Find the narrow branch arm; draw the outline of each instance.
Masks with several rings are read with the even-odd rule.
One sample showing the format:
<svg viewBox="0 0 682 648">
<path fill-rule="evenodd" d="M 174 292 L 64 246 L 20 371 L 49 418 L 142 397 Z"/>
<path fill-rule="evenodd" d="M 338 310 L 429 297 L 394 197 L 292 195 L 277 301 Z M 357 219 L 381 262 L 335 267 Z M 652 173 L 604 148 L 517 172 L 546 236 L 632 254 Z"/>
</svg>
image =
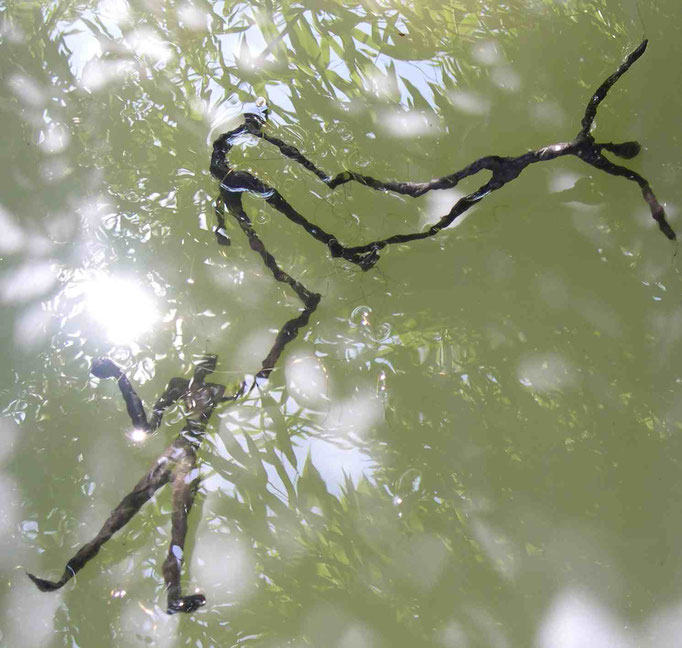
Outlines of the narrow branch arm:
<svg viewBox="0 0 682 648">
<path fill-rule="evenodd" d="M 579 132 L 572 141 L 558 143 L 513 157 L 485 156 L 449 175 L 418 183 L 379 180 L 371 176 L 346 170 L 332 176 L 317 166 L 295 147 L 262 131 L 268 114 L 262 102 L 245 114 L 245 122 L 240 127 L 222 135 L 215 141 L 211 165 L 211 173 L 221 181 L 221 195 L 249 192 L 263 198 L 273 207 L 328 247 L 333 257 L 341 257 L 368 271 L 378 260 L 378 251 L 388 245 L 423 239 L 435 235 L 448 226 L 460 215 L 489 194 L 516 178 L 531 164 L 548 161 L 566 155 L 576 156 L 592 166 L 612 175 L 620 176 L 637 183 L 660 229 L 669 240 L 676 240 L 675 232 L 666 220 L 664 210 L 656 198 L 648 181 L 636 172 L 609 162 L 602 153 L 606 151 L 626 159 L 636 156 L 642 150 L 638 142 L 608 143 L 596 143 L 590 133 L 598 108 L 613 86 L 645 52 L 648 43 L 645 39 L 598 88 L 588 101 Z M 228 161 L 228 155 L 238 136 L 246 133 L 256 136 L 277 147 L 284 156 L 296 162 L 314 174 L 331 189 L 350 182 L 356 182 L 378 191 L 388 191 L 417 198 L 430 191 L 453 188 L 462 180 L 484 170 L 492 172 L 492 178 L 476 191 L 458 201 L 449 212 L 427 230 L 406 234 L 398 234 L 353 247 L 342 246 L 337 237 L 309 221 L 292 207 L 276 189 L 265 184 L 251 173 L 232 169 Z"/>
</svg>

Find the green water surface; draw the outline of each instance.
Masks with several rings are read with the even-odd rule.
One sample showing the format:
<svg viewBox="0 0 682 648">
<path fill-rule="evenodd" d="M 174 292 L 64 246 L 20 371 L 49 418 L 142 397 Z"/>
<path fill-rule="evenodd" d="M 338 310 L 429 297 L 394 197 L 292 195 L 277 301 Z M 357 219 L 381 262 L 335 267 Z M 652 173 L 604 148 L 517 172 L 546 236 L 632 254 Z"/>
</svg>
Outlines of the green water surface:
<svg viewBox="0 0 682 648">
<path fill-rule="evenodd" d="M 129 420 L 115 383 L 88 377 L 91 358 L 106 355 L 121 364 L 149 406 L 172 376 L 186 375 L 202 352 L 219 354 L 217 381 L 232 382 L 257 371 L 280 326 L 301 308 L 294 294 L 275 281 L 230 222 L 231 248 L 219 248 L 211 231 L 217 183 L 207 172 L 213 138 L 240 123 L 241 105 L 263 95 L 271 108 L 267 131 L 293 144 L 331 174 L 348 167 L 383 179 L 424 180 L 450 173 L 485 154 L 512 155 L 574 137 L 589 96 L 646 35 L 649 50 L 615 86 L 597 115 L 595 136 L 604 141 L 640 140 L 643 153 L 628 164 L 647 177 L 681 233 L 682 37 L 679 0 L 459 0 L 334 2 L 122 0 L 38 2 L 0 1 L 0 294 L 2 331 L 0 397 L 0 646 L 87 648 L 154 646 L 301 648 L 674 648 L 682 632 L 682 282 L 678 249 L 657 230 L 636 186 L 567 157 L 533 167 L 436 238 L 384 250 L 376 268 L 366 273 L 338 258 L 256 197 L 245 197 L 246 208 L 266 245 L 287 272 L 324 297 L 308 326 L 288 348 L 264 390 L 215 413 L 200 453 L 203 482 L 190 519 L 184 586 L 205 593 L 208 605 L 189 616 L 166 616 L 162 566 L 169 538 L 170 494 L 163 490 L 61 592 L 37 592 L 24 570 L 54 579 L 179 430 L 183 412 L 172 409 L 158 434 L 141 445 L 131 440 Z M 244 140 L 230 159 L 274 186 L 303 214 L 351 245 L 425 227 L 485 180 L 471 177 L 461 187 L 416 199 L 383 194 L 352 183 L 333 191 L 264 142 Z"/>
</svg>

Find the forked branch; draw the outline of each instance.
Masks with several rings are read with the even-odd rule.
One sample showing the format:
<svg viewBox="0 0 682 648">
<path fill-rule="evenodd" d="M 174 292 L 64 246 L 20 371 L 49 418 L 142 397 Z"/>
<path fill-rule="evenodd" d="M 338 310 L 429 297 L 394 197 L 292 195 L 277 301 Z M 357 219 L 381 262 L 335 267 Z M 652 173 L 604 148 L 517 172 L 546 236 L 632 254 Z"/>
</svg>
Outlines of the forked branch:
<svg viewBox="0 0 682 648">
<path fill-rule="evenodd" d="M 248 192 L 264 199 L 273 207 L 328 247 L 333 257 L 341 257 L 367 270 L 377 262 L 380 250 L 391 244 L 404 243 L 433 236 L 449 226 L 460 216 L 485 197 L 518 177 L 529 165 L 571 155 L 602 171 L 637 183 L 655 221 L 668 239 L 675 240 L 676 235 L 666 219 L 664 209 L 655 196 L 648 181 L 634 170 L 613 163 L 602 155 L 605 151 L 628 160 L 637 155 L 641 148 L 638 142 L 631 141 L 620 143 L 597 143 L 590 132 L 599 106 L 615 83 L 645 52 L 648 43 L 645 39 L 599 87 L 588 102 L 579 132 L 573 140 L 554 144 L 513 157 L 485 156 L 448 175 L 421 183 L 378 180 L 371 176 L 347 170 L 332 176 L 318 167 L 295 147 L 263 131 L 268 111 L 263 99 L 246 108 L 243 124 L 231 131 L 223 134 L 215 141 L 210 171 L 220 182 L 221 195 L 227 203 L 231 197 Z M 417 197 L 433 190 L 454 188 L 462 180 L 485 170 L 493 176 L 475 191 L 460 199 L 437 223 L 422 231 L 410 233 L 401 233 L 353 247 L 344 246 L 337 237 L 309 221 L 301 214 L 273 187 L 267 185 L 251 173 L 233 169 L 228 162 L 228 154 L 241 134 L 251 134 L 277 147 L 284 156 L 300 164 L 315 175 L 331 189 L 352 181 L 376 190 Z"/>
<path fill-rule="evenodd" d="M 333 257 L 342 257 L 368 271 L 379 259 L 379 251 L 387 246 L 431 237 L 450 225 L 471 207 L 519 176 L 529 165 L 572 154 L 601 171 L 636 182 L 661 231 L 672 241 L 677 237 L 666 220 L 664 211 L 645 178 L 629 168 L 615 164 L 602 155 L 605 151 L 625 159 L 636 157 L 641 147 L 637 142 L 597 143 L 590 133 L 599 106 L 615 83 L 645 51 L 648 41 L 643 41 L 601 85 L 588 102 L 579 132 L 572 141 L 558 143 L 514 157 L 486 156 L 449 175 L 423 183 L 384 181 L 351 171 L 343 171 L 332 177 L 320 169 L 296 148 L 262 131 L 268 115 L 265 102 L 260 100 L 245 111 L 244 124 L 215 140 L 210 171 L 220 182 L 220 196 L 216 202 L 217 227 L 215 233 L 219 245 L 231 244 L 225 229 L 224 207 L 234 218 L 275 279 L 288 285 L 303 303 L 302 311 L 282 326 L 249 390 L 253 388 L 259 378 L 268 378 L 285 347 L 308 322 L 320 301 L 320 295 L 312 292 L 280 268 L 255 231 L 242 203 L 242 197 L 245 192 L 257 195 L 328 247 Z M 208 355 L 198 364 L 191 380 L 180 377 L 173 378 L 147 418 L 142 402 L 123 372 L 110 360 L 102 359 L 94 361 L 91 372 L 100 379 L 116 378 L 134 428 L 148 435 L 159 427 L 164 410 L 177 401 L 184 402 L 187 419 L 184 428 L 132 490 L 114 510 L 94 539 L 83 546 L 68 562 L 60 579 L 51 581 L 28 575 L 43 592 L 59 589 L 93 558 L 112 535 L 126 524 L 160 487 L 171 482 L 173 504 L 171 544 L 163 568 L 168 600 L 167 612 L 191 612 L 206 602 L 202 594 L 183 596 L 180 581 L 188 516 L 197 486 L 196 452 L 215 407 L 242 395 L 248 386 L 243 382 L 225 397 L 226 386 L 208 382 L 204 379 L 216 368 L 216 356 Z M 331 189 L 353 181 L 378 191 L 386 191 L 417 197 L 433 190 L 454 188 L 463 179 L 483 171 L 491 172 L 491 178 L 475 191 L 457 201 L 439 221 L 424 231 L 398 234 L 353 247 L 346 247 L 334 236 L 309 221 L 292 207 L 276 189 L 265 184 L 249 172 L 236 170 L 229 165 L 227 157 L 238 136 L 246 133 L 259 137 L 278 148 L 284 156 L 295 161 L 314 174 Z"/>
</svg>

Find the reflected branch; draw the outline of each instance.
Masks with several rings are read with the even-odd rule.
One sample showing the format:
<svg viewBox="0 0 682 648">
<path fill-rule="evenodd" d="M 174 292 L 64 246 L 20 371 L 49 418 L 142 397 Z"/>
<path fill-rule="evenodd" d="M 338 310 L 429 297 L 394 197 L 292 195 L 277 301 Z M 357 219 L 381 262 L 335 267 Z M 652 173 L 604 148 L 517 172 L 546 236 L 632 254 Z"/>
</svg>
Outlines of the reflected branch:
<svg viewBox="0 0 682 648">
<path fill-rule="evenodd" d="M 160 425 L 164 411 L 175 402 L 182 401 L 186 414 L 186 422 L 181 432 L 157 459 L 148 471 L 112 512 L 94 539 L 82 546 L 68 562 L 60 579 L 52 581 L 27 573 L 39 590 L 47 592 L 60 589 L 98 554 L 101 547 L 119 530 L 127 524 L 156 491 L 167 483 L 171 483 L 172 493 L 171 540 L 167 556 L 162 568 L 167 594 L 167 613 L 192 612 L 206 603 L 203 593 L 182 596 L 181 577 L 188 518 L 199 482 L 196 464 L 196 453 L 214 409 L 220 404 L 240 398 L 246 392 L 246 382 L 242 381 L 225 395 L 226 386 L 204 380 L 216 369 L 217 355 L 205 355 L 197 365 L 191 380 L 180 377 L 172 378 L 153 408 L 149 422 L 143 404 L 127 377 L 119 367 L 108 358 L 94 359 L 90 372 L 99 379 L 116 378 L 130 418 L 135 430 L 145 436 L 152 434 Z M 310 316 L 319 303 L 321 295 L 311 292 L 281 269 L 255 232 L 241 205 L 241 196 L 236 195 L 227 203 L 228 211 L 236 218 L 249 240 L 252 249 L 258 252 L 276 280 L 285 283 L 291 287 L 304 304 L 304 309 L 298 316 L 287 321 L 277 334 L 275 341 L 262 363 L 249 391 L 255 387 L 259 378 L 268 379 L 286 345 L 297 337 L 299 330 L 308 324 Z M 216 212 L 220 213 L 222 205 L 216 204 Z"/>
<path fill-rule="evenodd" d="M 347 170 L 332 175 L 319 168 L 295 147 L 262 131 L 269 113 L 263 98 L 245 108 L 244 123 L 232 131 L 223 134 L 215 141 L 211 165 L 211 173 L 221 181 L 220 189 L 222 197 L 247 192 L 261 197 L 273 207 L 329 248 L 332 257 L 341 257 L 368 271 L 379 260 L 379 251 L 389 245 L 414 241 L 434 236 L 449 226 L 462 214 L 488 195 L 515 179 L 530 165 L 569 155 L 577 157 L 592 166 L 612 175 L 620 176 L 637 183 L 655 221 L 668 239 L 675 240 L 676 234 L 665 218 L 664 209 L 655 196 L 648 181 L 633 170 L 613 164 L 602 155 L 603 150 L 626 159 L 634 158 L 641 150 L 639 143 L 632 141 L 620 143 L 596 143 L 590 132 L 599 106 L 613 86 L 643 54 L 647 45 L 646 39 L 631 53 L 612 75 L 603 82 L 589 100 L 581 124 L 581 129 L 572 141 L 553 144 L 515 157 L 485 156 L 451 174 L 422 183 L 379 180 L 370 176 Z M 250 173 L 233 169 L 228 162 L 228 154 L 241 134 L 251 134 L 277 147 L 283 156 L 296 162 L 314 174 L 332 190 L 349 182 L 356 182 L 374 190 L 418 197 L 430 191 L 455 188 L 461 180 L 485 170 L 492 174 L 492 178 L 475 191 L 462 198 L 434 225 L 424 231 L 394 235 L 350 248 L 341 244 L 337 237 L 309 221 L 287 202 L 276 189 L 267 185 Z"/>
<path fill-rule="evenodd" d="M 221 199 L 216 200 L 216 213 L 222 212 L 222 204 L 226 207 L 228 211 L 235 219 L 249 240 L 250 247 L 260 255 L 264 263 L 272 273 L 276 281 L 289 285 L 303 303 L 304 308 L 300 315 L 286 322 L 278 333 L 274 344 L 264 360 L 260 371 L 256 374 L 256 378 L 268 378 L 286 345 L 297 336 L 299 329 L 307 325 L 310 317 L 318 305 L 321 298 L 320 294 L 311 292 L 279 267 L 273 255 L 269 253 L 255 231 L 249 218 L 243 209 L 241 193 L 224 192 Z M 256 385 L 255 380 L 251 388 Z"/>
<path fill-rule="evenodd" d="M 181 432 L 157 459 L 148 471 L 112 512 L 94 539 L 82 546 L 68 562 L 60 579 L 56 581 L 45 580 L 29 573 L 31 579 L 41 591 L 54 591 L 61 588 L 98 554 L 101 547 L 119 530 L 126 525 L 159 488 L 170 482 L 172 490 L 172 511 L 171 540 L 167 556 L 162 569 L 167 592 L 167 613 L 190 612 L 205 604 L 205 597 L 201 594 L 183 596 L 180 581 L 187 527 L 187 518 L 191 509 L 198 484 L 196 465 L 196 453 L 213 410 L 221 403 L 237 399 L 244 392 L 242 383 L 229 396 L 225 396 L 226 386 L 205 381 L 206 377 L 215 370 L 218 357 L 214 355 L 205 355 L 196 366 L 191 380 L 179 377 L 172 378 L 164 392 L 154 406 L 150 424 L 148 423 L 142 402 L 122 370 L 108 358 L 94 359 L 90 372 L 99 379 L 116 378 L 134 428 L 147 436 L 158 428 L 164 410 L 174 402 L 183 401 L 186 411 L 186 422 Z"/>
<path fill-rule="evenodd" d="M 311 292 L 282 269 L 257 234 L 242 205 L 242 194 L 225 191 L 215 204 L 218 226 L 215 232 L 219 245 L 231 245 L 225 230 L 224 208 L 233 216 L 246 236 L 252 249 L 258 253 L 276 281 L 288 284 L 305 306 L 298 316 L 287 321 L 279 331 L 248 391 L 244 380 L 226 396 L 226 386 L 204 380 L 216 369 L 217 355 L 207 355 L 197 364 L 191 381 L 181 377 L 172 378 L 161 396 L 156 402 L 149 420 L 141 400 L 123 371 L 109 359 L 99 358 L 92 362 L 91 373 L 99 379 L 115 378 L 136 432 L 146 437 L 156 431 L 161 423 L 164 411 L 172 404 L 182 400 L 186 411 L 186 424 L 179 434 L 157 459 L 150 469 L 112 512 L 94 539 L 82 546 L 68 562 L 60 579 L 52 581 L 27 574 L 41 591 L 55 591 L 62 587 L 95 556 L 113 534 L 127 524 L 156 491 L 167 483 L 171 484 L 172 491 L 171 540 L 163 571 L 167 594 L 167 613 L 191 612 L 204 605 L 206 600 L 203 594 L 182 595 L 181 576 L 188 517 L 198 485 L 196 454 L 213 411 L 221 403 L 232 401 L 253 390 L 259 380 L 268 378 L 287 344 L 297 337 L 299 330 L 307 325 L 321 298 L 320 294 Z"/>
</svg>

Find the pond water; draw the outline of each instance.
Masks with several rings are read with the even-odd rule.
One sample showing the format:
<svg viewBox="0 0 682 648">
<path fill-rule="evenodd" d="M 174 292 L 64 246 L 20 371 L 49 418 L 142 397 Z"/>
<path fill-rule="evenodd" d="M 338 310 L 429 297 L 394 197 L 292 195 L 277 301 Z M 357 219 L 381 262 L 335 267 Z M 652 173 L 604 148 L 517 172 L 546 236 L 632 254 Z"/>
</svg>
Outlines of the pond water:
<svg viewBox="0 0 682 648">
<path fill-rule="evenodd" d="M 227 221 L 231 247 L 219 247 L 212 232 L 218 183 L 208 173 L 212 140 L 240 123 L 243 104 L 265 97 L 271 112 L 266 131 L 294 145 L 330 174 L 349 168 L 383 179 L 419 181 L 451 173 L 485 154 L 514 155 L 575 137 L 589 96 L 646 34 L 650 48 L 612 90 L 597 115 L 595 135 L 603 141 L 639 140 L 644 150 L 627 165 L 646 176 L 679 231 L 682 30 L 678 0 L 551 0 L 312 3 L 100 0 L 96 2 L 0 2 L 0 103 L 3 169 L 0 199 L 2 362 L 0 373 L 0 645 L 14 647 L 172 646 L 538 648 L 677 647 L 682 623 L 682 342 L 681 255 L 656 227 L 636 185 L 567 157 L 534 166 L 436 237 L 383 250 L 375 268 L 365 273 L 330 252 L 256 196 L 243 199 L 255 228 L 282 268 L 323 298 L 308 324 L 285 350 L 269 380 L 244 399 L 215 411 L 199 454 L 202 482 L 191 514 L 183 584 L 206 595 L 208 604 L 191 615 L 166 616 L 162 568 L 170 535 L 171 494 L 164 488 L 65 588 L 51 595 L 37 591 L 24 572 L 57 579 L 76 549 L 95 535 L 106 517 L 181 428 L 182 410 L 172 407 L 157 435 L 137 443 L 116 384 L 88 376 L 91 359 L 106 355 L 122 366 L 149 408 L 172 376 L 188 376 L 202 353 L 218 354 L 217 382 L 230 383 L 256 373 L 283 323 L 300 312 L 300 302 L 287 287 L 274 281 L 233 220 Z M 426 227 L 484 182 L 478 177 L 417 199 L 385 194 L 351 183 L 332 190 L 266 142 L 246 137 L 233 149 L 230 160 L 277 188 L 303 215 L 351 245 Z"/>
</svg>

